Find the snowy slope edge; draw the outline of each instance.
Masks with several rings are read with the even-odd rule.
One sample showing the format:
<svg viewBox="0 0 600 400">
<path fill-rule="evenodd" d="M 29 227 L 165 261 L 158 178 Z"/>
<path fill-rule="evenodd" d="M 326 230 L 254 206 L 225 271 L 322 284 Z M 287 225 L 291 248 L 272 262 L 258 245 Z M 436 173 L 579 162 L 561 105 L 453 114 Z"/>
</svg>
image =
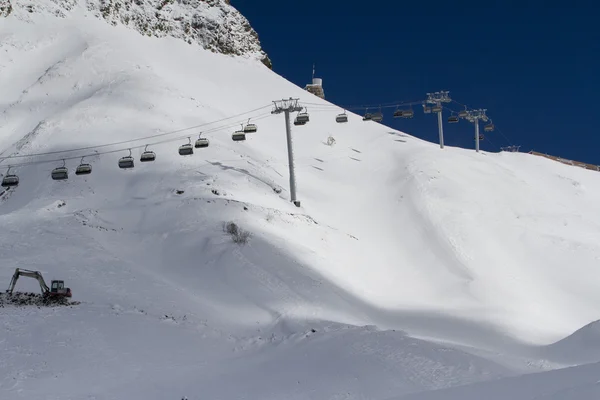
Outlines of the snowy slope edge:
<svg viewBox="0 0 600 400">
<path fill-rule="evenodd" d="M 43 13 L 65 18 L 78 7 L 82 7 L 96 17 L 102 18 L 113 25 L 121 24 L 134 29 L 144 35 L 156 37 L 164 37 L 169 36 L 181 39 L 190 44 L 195 43 L 208 50 L 218 53 L 253 58 L 261 61 L 271 69 L 271 62 L 266 53 L 262 50 L 258 35 L 243 15 L 229 4 L 229 0 L 54 0 L 0 0 L 0 17 L 10 16 L 27 20 L 32 13 Z"/>
</svg>

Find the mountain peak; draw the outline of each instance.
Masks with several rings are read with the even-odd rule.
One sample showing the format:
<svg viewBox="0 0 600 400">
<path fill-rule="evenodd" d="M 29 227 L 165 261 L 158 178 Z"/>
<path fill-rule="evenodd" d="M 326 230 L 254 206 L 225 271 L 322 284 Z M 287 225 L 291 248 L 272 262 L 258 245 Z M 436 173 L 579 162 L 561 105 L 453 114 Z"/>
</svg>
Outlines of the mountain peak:
<svg viewBox="0 0 600 400">
<path fill-rule="evenodd" d="M 124 25 L 134 29 L 144 35 L 156 37 L 164 37 L 168 36 L 178 38 L 190 44 L 198 44 L 206 49 L 217 53 L 254 58 L 263 62 L 267 67 L 271 68 L 271 61 L 261 47 L 258 35 L 244 16 L 231 5 L 229 0 L 36 0 L 32 1 L 14 0 L 0 0 L 0 17 L 28 18 L 28 14 L 39 13 L 48 13 L 57 17 L 66 18 L 78 7 L 87 13 L 103 19 L 112 25 Z"/>
</svg>

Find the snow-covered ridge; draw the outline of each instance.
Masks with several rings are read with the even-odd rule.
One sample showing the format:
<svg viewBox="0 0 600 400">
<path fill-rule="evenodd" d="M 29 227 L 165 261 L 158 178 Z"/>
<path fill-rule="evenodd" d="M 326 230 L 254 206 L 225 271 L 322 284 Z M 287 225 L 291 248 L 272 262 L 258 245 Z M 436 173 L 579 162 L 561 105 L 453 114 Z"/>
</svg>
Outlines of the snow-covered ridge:
<svg viewBox="0 0 600 400">
<path fill-rule="evenodd" d="M 18 18 L 27 19 L 30 13 L 45 13 L 64 19 L 79 8 L 114 25 L 124 25 L 134 29 L 144 35 L 156 37 L 170 36 L 181 39 L 190 44 L 200 44 L 203 48 L 219 53 L 247 57 L 261 60 L 266 66 L 271 67 L 271 61 L 261 47 L 258 35 L 243 15 L 229 4 L 229 0 L 0 0 L 0 17 L 14 16 Z"/>
</svg>

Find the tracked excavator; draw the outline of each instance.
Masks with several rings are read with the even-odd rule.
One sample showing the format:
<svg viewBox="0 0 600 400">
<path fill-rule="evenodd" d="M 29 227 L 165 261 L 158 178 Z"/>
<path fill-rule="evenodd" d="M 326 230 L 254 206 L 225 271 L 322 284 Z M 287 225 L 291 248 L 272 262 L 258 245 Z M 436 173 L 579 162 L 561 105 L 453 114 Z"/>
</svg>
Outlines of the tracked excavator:
<svg viewBox="0 0 600 400">
<path fill-rule="evenodd" d="M 67 297 L 72 297 L 72 293 L 70 288 L 65 288 L 63 280 L 52 280 L 50 288 L 47 286 L 42 275 L 39 271 L 34 271 L 16 268 L 10 283 L 7 293 L 12 294 L 13 291 L 18 280 L 21 276 L 33 278 L 37 280 L 40 286 L 43 296 L 48 297 L 60 298 Z"/>
</svg>

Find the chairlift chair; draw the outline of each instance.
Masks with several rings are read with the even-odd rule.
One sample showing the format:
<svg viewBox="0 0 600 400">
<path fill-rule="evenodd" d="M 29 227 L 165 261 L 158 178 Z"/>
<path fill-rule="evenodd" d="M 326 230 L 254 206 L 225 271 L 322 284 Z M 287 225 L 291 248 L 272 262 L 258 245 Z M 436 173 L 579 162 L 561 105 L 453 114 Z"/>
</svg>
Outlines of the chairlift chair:
<svg viewBox="0 0 600 400">
<path fill-rule="evenodd" d="M 413 118 L 414 114 L 414 111 L 411 109 L 407 109 L 409 110 L 405 110 L 401 111 L 401 117 L 406 118 Z"/>
<path fill-rule="evenodd" d="M 188 144 L 181 145 L 178 150 L 179 154 L 179 155 L 183 156 L 192 155 L 194 151 L 194 148 L 191 143 L 191 138 L 188 138 L 189 142 Z"/>
<path fill-rule="evenodd" d="M 84 159 L 83 156 L 80 163 L 81 164 L 77 166 L 76 171 L 75 170 L 76 175 L 86 175 L 91 174 L 92 170 L 92 168 L 91 164 L 87 163 L 84 163 L 83 160 Z"/>
<path fill-rule="evenodd" d="M 241 131 L 237 131 L 232 134 L 232 140 L 235 141 L 245 141 L 246 139 L 246 135 L 244 131 L 242 129 Z"/>
<path fill-rule="evenodd" d="M 453 115 L 452 114 L 449 118 L 448 116 L 448 123 L 457 123 L 459 122 L 459 118 L 457 116 Z"/>
<path fill-rule="evenodd" d="M 63 166 L 59 167 L 53 169 L 51 173 L 51 178 L 54 180 L 67 180 L 68 178 L 68 170 L 66 166 L 65 165 L 65 160 L 63 160 Z"/>
<path fill-rule="evenodd" d="M 309 115 L 307 111 L 305 111 L 299 113 L 296 118 L 298 122 L 305 124 L 305 123 L 309 122 Z"/>
<path fill-rule="evenodd" d="M 479 139 L 480 141 L 484 140 L 484 136 L 483 134 L 479 134 Z M 477 140 L 477 137 L 475 137 L 474 140 Z"/>
<path fill-rule="evenodd" d="M 373 117 L 371 113 L 366 113 L 363 117 L 363 121 L 368 121 L 372 120 L 372 116 Z"/>
<path fill-rule="evenodd" d="M 1 186 L 7 188 L 14 187 L 18 186 L 19 182 L 19 180 L 18 176 L 14 174 L 10 174 L 10 166 L 6 174 L 3 178 L 2 181 Z"/>
<path fill-rule="evenodd" d="M 249 123 L 250 121 L 250 119 L 249 118 L 247 125 L 243 128 L 244 133 L 253 133 L 257 132 L 257 126 L 258 125 Z"/>
<path fill-rule="evenodd" d="M 383 120 L 383 116 L 382 112 L 377 112 L 373 114 L 372 115 L 372 120 L 376 122 L 381 122 Z"/>
<path fill-rule="evenodd" d="M 458 113 L 458 117 L 461 118 L 466 118 L 468 116 L 468 112 L 465 108 L 465 110 L 463 110 Z"/>
<path fill-rule="evenodd" d="M 436 105 L 431 108 L 431 112 L 433 113 L 437 113 L 442 111 L 442 107 Z"/>
<path fill-rule="evenodd" d="M 398 118 L 403 117 L 403 111 L 401 110 L 396 110 L 393 114 L 393 118 Z"/>
<path fill-rule="evenodd" d="M 430 114 L 432 111 L 431 107 L 429 107 L 424 104 L 423 105 L 423 112 L 426 114 Z"/>
<path fill-rule="evenodd" d="M 339 123 L 344 123 L 348 122 L 348 117 L 345 111 L 342 113 L 337 115 L 336 118 L 336 122 Z"/>
<path fill-rule="evenodd" d="M 147 147 L 149 146 L 146 146 L 144 151 L 140 157 L 140 162 L 150 162 L 155 161 L 156 157 L 156 155 L 154 151 L 151 151 L 147 150 Z"/>
<path fill-rule="evenodd" d="M 199 137 L 196 141 L 194 147 L 197 148 L 202 148 L 209 147 L 209 141 L 208 139 L 203 137 L 200 134 Z"/>
<path fill-rule="evenodd" d="M 298 118 L 297 116 L 294 121 L 294 125 L 297 126 L 302 126 L 306 124 L 306 122 L 301 122 Z"/>
<path fill-rule="evenodd" d="M 484 131 L 486 132 L 490 132 L 494 131 L 494 125 L 490 119 L 490 123 L 484 127 Z"/>
<path fill-rule="evenodd" d="M 129 149 L 130 154 L 127 156 L 121 157 L 118 162 L 118 164 L 119 168 L 124 169 L 129 169 L 134 168 L 134 159 L 131 154 L 131 150 Z"/>
</svg>

